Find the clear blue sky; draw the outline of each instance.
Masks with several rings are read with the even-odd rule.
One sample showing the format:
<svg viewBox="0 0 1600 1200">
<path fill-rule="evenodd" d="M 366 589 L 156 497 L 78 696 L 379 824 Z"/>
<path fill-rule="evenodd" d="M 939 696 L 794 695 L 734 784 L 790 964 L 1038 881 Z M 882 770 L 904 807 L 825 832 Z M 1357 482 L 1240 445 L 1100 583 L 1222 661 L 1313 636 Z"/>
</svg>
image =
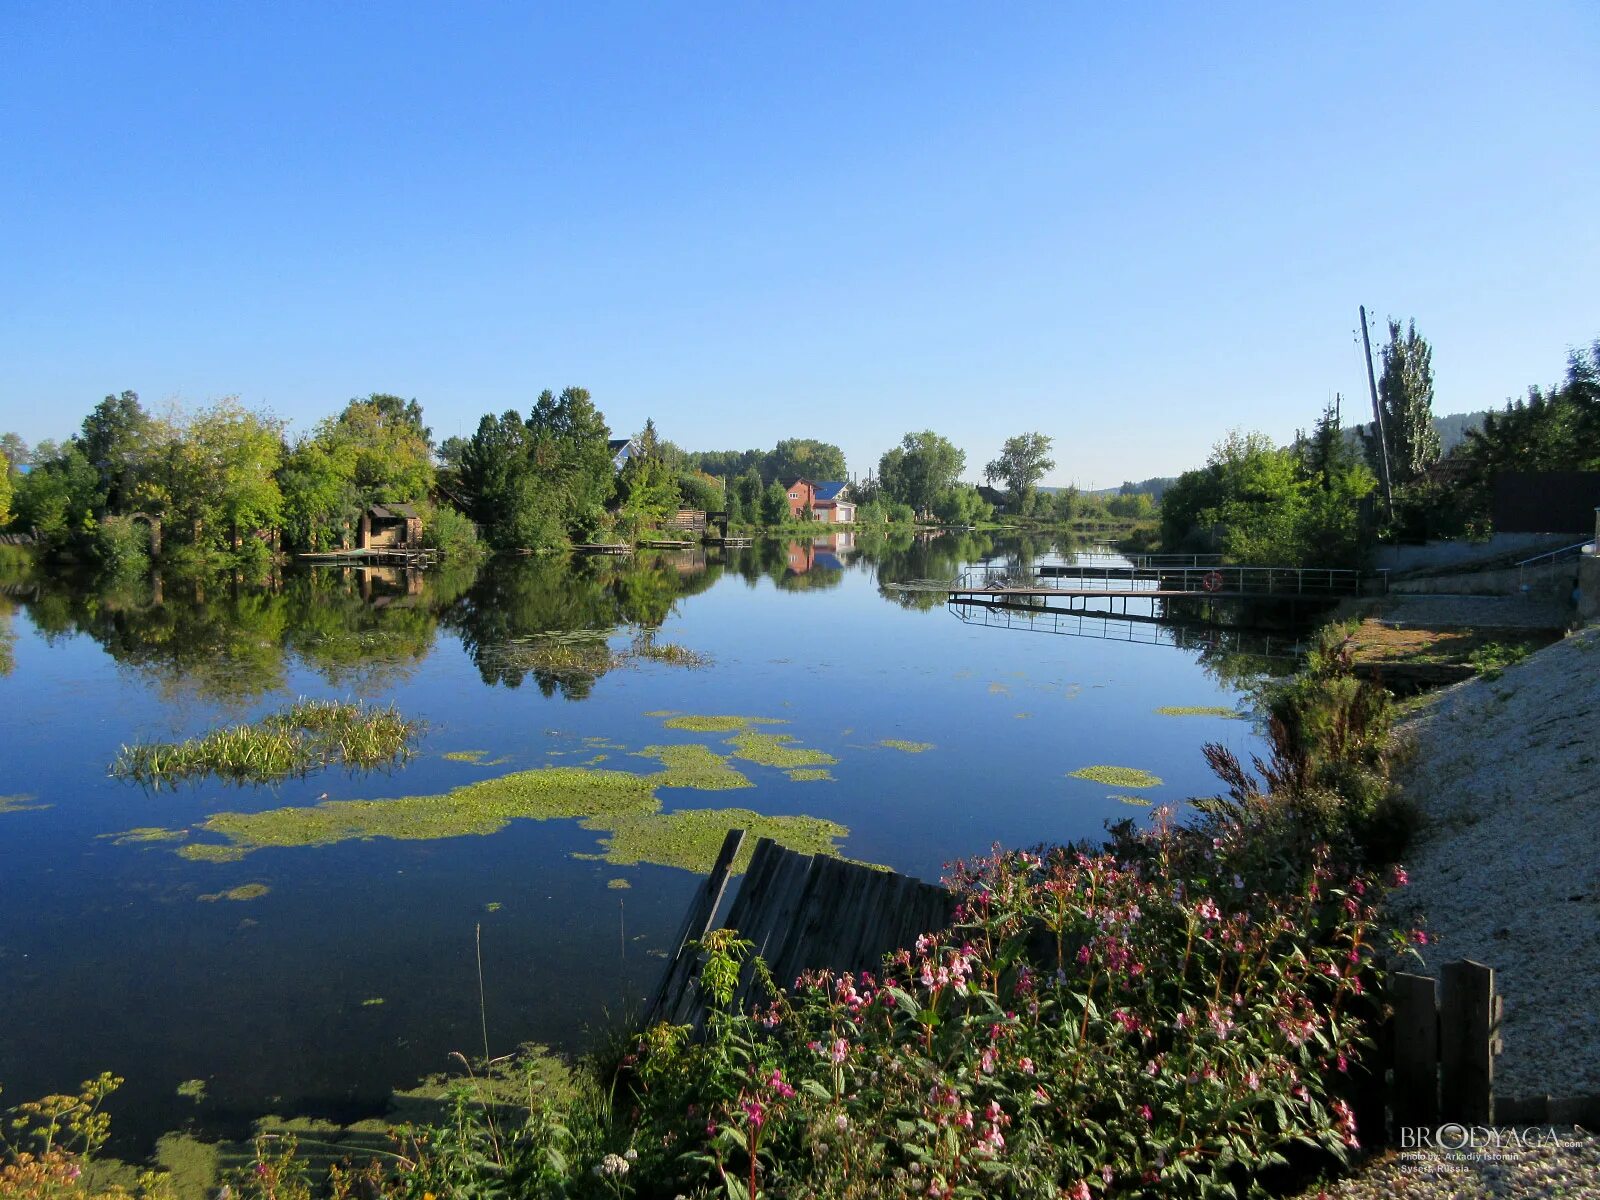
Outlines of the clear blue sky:
<svg viewBox="0 0 1600 1200">
<path fill-rule="evenodd" d="M 0 15 L 0 430 L 63 437 L 104 393 L 131 387 L 150 404 L 237 395 L 306 427 L 353 395 L 385 390 L 420 399 L 438 435 L 470 432 L 483 412 L 526 407 L 542 387 L 589 386 L 615 429 L 632 432 L 649 417 L 687 448 L 767 446 L 783 435 L 834 439 L 861 472 L 906 430 L 932 426 L 965 447 L 973 477 L 1007 434 L 1038 428 L 1056 438 L 1057 481 L 1101 486 L 1196 465 L 1224 429 L 1240 424 L 1286 440 L 1336 390 L 1364 402 L 1355 306 L 1415 318 L 1434 347 L 1440 413 L 1482 407 L 1559 376 L 1567 349 L 1600 334 L 1600 4 L 1140 5 L 125 3 L 7 2 Z"/>
</svg>

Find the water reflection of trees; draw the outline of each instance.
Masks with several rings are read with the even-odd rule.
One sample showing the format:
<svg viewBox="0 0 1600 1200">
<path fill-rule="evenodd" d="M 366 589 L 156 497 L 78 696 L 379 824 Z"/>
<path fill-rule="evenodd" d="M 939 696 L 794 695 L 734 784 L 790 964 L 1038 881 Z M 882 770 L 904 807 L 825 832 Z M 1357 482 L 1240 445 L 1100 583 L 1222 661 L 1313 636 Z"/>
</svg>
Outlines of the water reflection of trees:
<svg viewBox="0 0 1600 1200">
<path fill-rule="evenodd" d="M 939 587 L 919 588 L 913 585 L 949 582 L 969 564 L 986 561 L 996 552 L 994 539 L 986 534 L 967 531 L 934 533 L 897 530 L 880 534 L 863 535 L 856 544 L 860 555 L 873 572 L 881 596 L 905 608 L 917 610 L 927 610 L 943 607 L 948 593 Z"/>
<path fill-rule="evenodd" d="M 709 562 L 703 551 L 684 554 L 641 554 L 635 559 L 530 557 L 497 564 L 481 572 L 471 589 L 444 617 L 446 625 L 456 632 L 485 683 L 515 688 L 531 678 L 543 695 L 579 699 L 588 696 L 597 680 L 618 664 L 605 639 L 625 626 L 647 633 L 662 626 L 681 598 L 703 592 L 721 576 L 722 565 Z"/>
<path fill-rule="evenodd" d="M 99 585 L 58 579 L 42 583 L 25 605 L 31 623 L 49 641 L 80 635 L 94 640 L 119 665 L 149 679 L 173 698 L 186 694 L 227 705 L 243 705 L 287 686 L 290 669 L 298 663 L 341 688 L 366 689 L 403 677 L 427 656 L 433 645 L 439 606 L 450 603 L 466 584 L 461 574 L 430 572 L 424 581 L 378 578 L 361 569 L 302 571 L 252 584 L 211 578 L 118 580 Z"/>
</svg>

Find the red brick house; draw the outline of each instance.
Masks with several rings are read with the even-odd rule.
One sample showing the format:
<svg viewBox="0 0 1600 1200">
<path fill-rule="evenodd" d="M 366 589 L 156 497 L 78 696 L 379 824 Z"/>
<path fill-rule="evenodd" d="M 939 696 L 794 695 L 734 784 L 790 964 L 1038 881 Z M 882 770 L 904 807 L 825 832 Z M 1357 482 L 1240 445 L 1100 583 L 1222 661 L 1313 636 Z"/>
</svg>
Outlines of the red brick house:
<svg viewBox="0 0 1600 1200">
<path fill-rule="evenodd" d="M 856 505 L 847 495 L 847 484 L 840 482 L 815 482 L 800 477 L 785 486 L 792 519 L 805 520 L 808 508 L 812 519 L 820 522 L 849 524 L 855 521 Z"/>
<path fill-rule="evenodd" d="M 808 509 L 814 512 L 815 484 L 801 477 L 785 485 L 792 520 L 806 519 Z"/>
</svg>

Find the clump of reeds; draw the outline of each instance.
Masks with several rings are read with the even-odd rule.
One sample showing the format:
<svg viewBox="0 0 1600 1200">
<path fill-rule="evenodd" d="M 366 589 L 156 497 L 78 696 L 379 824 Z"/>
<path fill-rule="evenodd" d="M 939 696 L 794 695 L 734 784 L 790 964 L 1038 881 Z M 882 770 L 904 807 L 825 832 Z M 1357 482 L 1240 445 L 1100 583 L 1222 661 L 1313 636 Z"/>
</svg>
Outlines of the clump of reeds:
<svg viewBox="0 0 1600 1200">
<path fill-rule="evenodd" d="M 180 742 L 124 745 L 111 768 L 111 775 L 158 787 L 185 779 L 210 775 L 236 783 L 265 783 L 301 775 L 334 764 L 365 770 L 395 764 L 408 758 L 422 726 L 401 716 L 393 707 L 375 708 L 356 702 L 300 700 L 253 723 L 226 727 Z"/>
</svg>

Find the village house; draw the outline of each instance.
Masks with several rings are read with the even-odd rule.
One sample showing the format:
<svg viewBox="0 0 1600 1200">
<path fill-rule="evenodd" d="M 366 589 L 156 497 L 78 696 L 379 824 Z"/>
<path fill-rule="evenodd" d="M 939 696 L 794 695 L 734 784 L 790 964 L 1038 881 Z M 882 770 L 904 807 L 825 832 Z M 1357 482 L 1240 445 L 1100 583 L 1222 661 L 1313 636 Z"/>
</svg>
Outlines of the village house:
<svg viewBox="0 0 1600 1200">
<path fill-rule="evenodd" d="M 423 542 L 422 518 L 416 505 L 406 504 L 371 505 L 361 515 L 358 536 L 358 548 L 365 550 L 398 549 L 421 549 Z"/>
<path fill-rule="evenodd" d="M 848 484 L 841 482 L 813 482 L 800 477 L 785 486 L 792 519 L 804 520 L 809 509 L 810 519 L 832 524 L 853 523 L 856 518 L 856 505 L 847 495 Z"/>
</svg>

